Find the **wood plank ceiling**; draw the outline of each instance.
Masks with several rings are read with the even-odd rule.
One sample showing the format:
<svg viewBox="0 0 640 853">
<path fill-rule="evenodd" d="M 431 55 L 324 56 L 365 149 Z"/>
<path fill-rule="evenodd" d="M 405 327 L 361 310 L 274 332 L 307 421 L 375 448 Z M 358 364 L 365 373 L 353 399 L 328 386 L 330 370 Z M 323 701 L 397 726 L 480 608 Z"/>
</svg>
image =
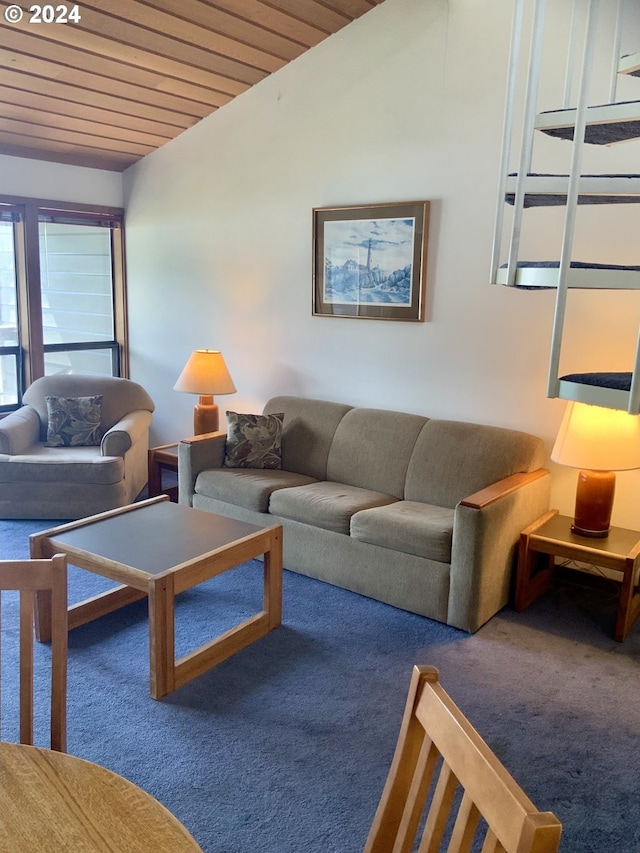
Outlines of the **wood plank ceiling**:
<svg viewBox="0 0 640 853">
<path fill-rule="evenodd" d="M 109 170 L 122 171 L 368 11 L 384 0 L 83 0 L 76 6 L 80 21 L 36 23 L 29 3 L 18 3 L 24 15 L 18 23 L 7 23 L 9 2 L 0 0 L 1 27 L 0 56 L 0 153 Z M 42 6 L 58 15 L 61 8 L 74 9 L 71 3 Z"/>
</svg>

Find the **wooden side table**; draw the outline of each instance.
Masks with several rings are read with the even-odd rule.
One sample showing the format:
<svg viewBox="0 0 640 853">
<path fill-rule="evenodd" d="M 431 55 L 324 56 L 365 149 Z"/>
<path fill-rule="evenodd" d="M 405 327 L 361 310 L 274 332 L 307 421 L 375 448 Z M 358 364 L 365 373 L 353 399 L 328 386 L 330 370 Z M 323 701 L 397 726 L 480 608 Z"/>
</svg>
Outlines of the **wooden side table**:
<svg viewBox="0 0 640 853">
<path fill-rule="evenodd" d="M 525 609 L 548 588 L 551 582 L 556 556 L 614 570 L 621 573 L 621 590 L 614 634 L 614 639 L 622 643 L 640 614 L 639 572 L 640 568 L 640 532 L 622 528 L 612 527 L 607 538 L 595 538 L 576 535 L 571 531 L 572 519 L 552 510 L 523 531 L 520 538 L 515 595 L 515 610 L 521 612 Z"/>
<path fill-rule="evenodd" d="M 167 489 L 163 489 L 162 482 L 162 474 L 163 470 L 169 471 L 177 473 L 178 469 L 178 443 L 174 443 L 156 447 L 149 450 L 148 455 L 148 497 L 155 497 L 161 494 L 168 494 L 172 502 L 178 502 L 178 487 L 174 486 Z"/>
</svg>

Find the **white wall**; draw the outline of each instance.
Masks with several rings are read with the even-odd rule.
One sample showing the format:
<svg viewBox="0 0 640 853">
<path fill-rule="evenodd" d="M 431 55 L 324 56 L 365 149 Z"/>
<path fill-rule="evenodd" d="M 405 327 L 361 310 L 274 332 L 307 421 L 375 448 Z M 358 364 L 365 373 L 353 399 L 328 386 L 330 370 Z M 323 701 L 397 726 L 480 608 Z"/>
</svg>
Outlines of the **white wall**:
<svg viewBox="0 0 640 853">
<path fill-rule="evenodd" d="M 222 349 L 239 392 L 217 400 L 223 410 L 258 411 L 270 395 L 287 393 L 515 427 L 542 435 L 550 448 L 566 403 L 546 398 L 546 379 L 554 300 L 553 292 L 529 293 L 487 284 L 496 197 L 512 1 L 508 0 L 389 0 L 127 171 L 124 175 L 132 376 L 147 387 L 157 404 L 152 441 L 168 442 L 190 432 L 194 398 L 171 389 L 190 352 L 198 346 Z M 430 199 L 427 322 L 408 323 L 311 317 L 312 207 Z M 580 320 L 567 333 L 566 369 L 627 369 L 638 329 L 637 294 L 579 294 L 573 309 Z M 592 214 L 577 242 L 588 258 L 601 243 L 601 221 L 612 226 L 611 250 L 615 259 L 637 245 L 637 220 L 616 209 Z M 640 474 L 619 474 L 614 522 L 637 528 Z M 602 170 L 632 169 L 639 149 L 636 144 L 588 154 L 589 165 Z M 572 514 L 576 472 L 553 465 L 555 507 Z M 556 237 L 538 212 L 533 242 L 540 258 Z M 558 50 L 559 71 L 544 86 L 564 71 L 563 47 Z M 602 326 L 612 335 L 606 343 L 599 341 Z M 554 12 L 563 12 L 568 4 L 555 4 Z"/>
<path fill-rule="evenodd" d="M 189 431 L 193 398 L 173 391 L 172 386 L 192 348 L 221 348 L 239 390 L 236 395 L 217 399 L 221 407 L 256 412 L 273 393 L 289 393 L 522 428 L 544 436 L 550 449 L 566 403 L 545 398 L 554 295 L 509 290 L 488 284 L 512 2 L 503 0 L 479 4 L 473 0 L 389 0 L 125 173 L 132 358 L 132 373 L 149 388 L 156 401 L 155 439 L 168 442 Z M 311 317 L 312 207 L 424 198 L 431 200 L 427 322 L 421 324 Z M 569 330 L 566 369 L 626 369 L 635 338 L 638 309 L 636 293 L 598 302 L 593 294 L 579 295 L 575 310 L 582 320 L 606 318 L 613 336 L 607 364 L 575 365 L 593 350 L 595 362 L 603 355 L 591 332 L 586 341 Z M 638 474 L 619 474 L 615 523 L 638 526 Z M 572 513 L 576 472 L 554 466 L 554 504 Z M 582 239 L 588 251 L 599 225 L 591 223 Z M 595 169 L 605 162 L 599 152 L 591 155 Z"/>
<path fill-rule="evenodd" d="M 4 194 L 50 200 L 92 204 L 115 207 L 123 207 L 123 181 L 120 173 L 14 157 L 0 154 L 0 193 Z"/>
</svg>

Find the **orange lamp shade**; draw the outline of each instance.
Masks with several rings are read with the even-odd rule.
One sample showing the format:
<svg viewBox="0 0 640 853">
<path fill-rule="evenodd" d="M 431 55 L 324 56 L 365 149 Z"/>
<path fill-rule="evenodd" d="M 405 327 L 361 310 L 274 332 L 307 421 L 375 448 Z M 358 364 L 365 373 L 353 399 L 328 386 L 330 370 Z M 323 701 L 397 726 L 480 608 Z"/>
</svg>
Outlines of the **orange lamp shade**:
<svg viewBox="0 0 640 853">
<path fill-rule="evenodd" d="M 203 433 L 217 431 L 219 427 L 219 418 L 218 407 L 213 398 L 217 394 L 222 395 L 235 393 L 236 389 L 220 351 L 215 350 L 201 349 L 192 353 L 174 386 L 174 390 L 182 391 L 199 395 L 199 400 L 194 409 L 194 434 L 198 435 Z"/>
</svg>

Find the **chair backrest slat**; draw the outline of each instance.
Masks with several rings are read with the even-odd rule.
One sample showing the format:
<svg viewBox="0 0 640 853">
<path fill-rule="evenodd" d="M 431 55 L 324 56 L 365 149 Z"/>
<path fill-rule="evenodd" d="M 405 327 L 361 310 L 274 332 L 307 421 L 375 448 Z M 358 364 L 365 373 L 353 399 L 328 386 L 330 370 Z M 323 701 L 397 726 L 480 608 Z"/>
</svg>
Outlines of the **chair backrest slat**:
<svg viewBox="0 0 640 853">
<path fill-rule="evenodd" d="M 443 763 L 441 767 L 430 808 L 427 816 L 420 849 L 420 853 L 438 853 L 444 835 L 458 785 L 458 781 L 448 765 Z"/>
<path fill-rule="evenodd" d="M 457 812 L 449 848 L 450 853 L 470 853 L 473 842 L 480 817 L 480 812 L 466 792 L 465 792 Z"/>
<path fill-rule="evenodd" d="M 448 853 L 468 853 L 484 831 L 483 853 L 558 853 L 562 826 L 552 813 L 538 810 L 441 686 L 437 670 L 432 667 L 414 667 L 411 683 L 396 749 L 384 790 L 363 853 L 405 853 L 412 850 L 423 813 L 427 812 L 418 853 L 438 853 L 446 843 Z M 436 780 L 434 770 L 437 761 L 441 766 Z"/>
<path fill-rule="evenodd" d="M 414 759 L 415 765 L 412 773 L 407 772 L 408 791 L 401 817 L 394 849 L 394 853 L 410 853 L 413 847 L 413 843 L 420 821 L 423 810 L 425 798 L 437 766 L 438 754 L 429 739 L 424 737 L 419 751 Z"/>
<path fill-rule="evenodd" d="M 52 749 L 66 752 L 67 655 L 68 642 L 67 601 L 67 565 L 65 555 L 56 555 L 50 559 L 26 560 L 0 560 L 0 591 L 11 590 L 19 592 L 19 735 L 21 743 L 34 744 L 34 615 L 37 595 L 39 607 L 47 610 L 52 627 L 51 636 L 50 743 Z"/>
<path fill-rule="evenodd" d="M 19 681 L 20 711 L 20 739 L 22 743 L 33 744 L 34 732 L 34 630 L 33 626 L 34 614 L 33 590 L 21 590 L 19 596 L 19 618 L 20 622 L 19 633 Z"/>
<path fill-rule="evenodd" d="M 491 829 L 488 827 L 485 837 L 481 853 L 506 853 L 505 848 L 500 843 Z"/>
</svg>

